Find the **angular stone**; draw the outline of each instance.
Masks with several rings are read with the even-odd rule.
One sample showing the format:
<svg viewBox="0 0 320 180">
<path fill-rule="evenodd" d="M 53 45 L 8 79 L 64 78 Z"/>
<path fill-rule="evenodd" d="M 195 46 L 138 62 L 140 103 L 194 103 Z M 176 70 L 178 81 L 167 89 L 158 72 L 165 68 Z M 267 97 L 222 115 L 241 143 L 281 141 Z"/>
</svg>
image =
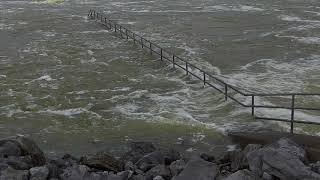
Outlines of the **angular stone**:
<svg viewBox="0 0 320 180">
<path fill-rule="evenodd" d="M 171 174 L 172 176 L 176 176 L 185 168 L 186 164 L 184 160 L 177 160 L 171 163 L 169 169 L 170 167 Z"/>
<path fill-rule="evenodd" d="M 46 166 L 43 166 L 39 167 L 34 167 L 29 170 L 30 174 L 30 180 L 47 180 L 47 179 L 49 175 L 49 170 Z"/>
<path fill-rule="evenodd" d="M 255 175 L 249 171 L 247 170 L 240 170 L 230 175 L 226 178 L 223 180 L 262 180 L 261 178 Z"/>
<path fill-rule="evenodd" d="M 109 171 L 119 172 L 123 170 L 123 163 L 116 159 L 107 152 L 105 151 L 101 151 L 103 152 L 98 152 L 98 153 L 92 156 L 87 157 L 83 157 L 81 160 L 81 163 L 86 165 L 90 167 L 102 170 Z"/>
<path fill-rule="evenodd" d="M 261 148 L 263 146 L 259 144 L 248 144 L 244 149 L 243 151 L 236 153 L 232 156 L 230 160 L 231 160 L 231 170 L 234 172 L 238 170 L 245 169 L 249 168 L 249 165 L 247 160 L 246 155 L 251 152 Z"/>
<path fill-rule="evenodd" d="M 79 166 L 74 166 L 68 167 L 62 171 L 64 172 L 59 176 L 61 180 L 81 180 L 85 178 L 85 177 L 90 175 L 88 171 L 89 171 L 89 168 L 87 166 L 81 165 Z"/>
<path fill-rule="evenodd" d="M 124 172 L 120 172 L 116 174 L 110 173 L 108 176 L 108 180 L 128 180 L 130 177 L 131 179 L 131 177 L 133 173 L 130 171 L 122 171 Z"/>
<path fill-rule="evenodd" d="M 135 163 L 140 159 L 147 154 L 148 154 L 156 150 L 156 149 L 152 143 L 146 142 L 132 142 L 130 145 L 131 150 L 126 153 L 121 159 L 126 162 L 129 161 L 133 161 L 131 162 Z"/>
<path fill-rule="evenodd" d="M 184 170 L 177 176 L 172 179 L 176 180 L 214 180 L 218 174 L 218 168 L 216 164 L 206 161 L 203 160 L 199 158 L 200 159 L 193 159 L 188 162 Z"/>
<path fill-rule="evenodd" d="M 158 165 L 149 170 L 146 174 L 146 179 L 148 180 L 152 180 L 157 176 L 161 176 L 165 179 L 167 179 L 165 180 L 171 179 L 171 173 L 169 169 L 164 165 Z"/>
<path fill-rule="evenodd" d="M 277 142 L 273 144 L 247 154 L 247 158 L 249 163 L 250 170 L 256 174 L 262 176 L 264 172 L 283 180 L 289 179 L 291 180 L 314 179 L 320 179 L 320 175 L 310 170 L 310 167 L 306 166 L 303 161 L 306 161 L 306 157 L 305 152 L 302 148 L 291 140 L 286 138 L 282 138 Z"/>
<path fill-rule="evenodd" d="M 166 180 L 161 176 L 155 176 L 157 177 L 153 178 L 153 180 Z"/>
<path fill-rule="evenodd" d="M 132 176 L 132 180 L 146 180 L 146 177 L 141 174 L 137 174 L 139 175 L 134 175 Z"/>
</svg>

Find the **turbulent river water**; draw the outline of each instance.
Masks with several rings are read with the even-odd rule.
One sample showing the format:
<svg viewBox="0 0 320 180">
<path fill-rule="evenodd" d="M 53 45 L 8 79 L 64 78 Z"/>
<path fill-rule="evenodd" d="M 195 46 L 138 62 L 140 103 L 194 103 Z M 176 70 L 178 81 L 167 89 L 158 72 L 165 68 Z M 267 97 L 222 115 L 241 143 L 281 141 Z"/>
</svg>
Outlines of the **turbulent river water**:
<svg viewBox="0 0 320 180">
<path fill-rule="evenodd" d="M 88 9 L 95 9 L 104 13 L 112 19 L 182 57 L 194 64 L 222 78 L 231 84 L 250 92 L 295 92 L 320 93 L 320 1 L 316 0 L 177 0 L 173 1 L 167 0 L 148 1 L 138 0 L 61 0 L 32 1 L 0 0 L 0 138 L 23 133 L 30 135 L 51 155 L 67 152 L 81 154 L 108 147 L 114 153 L 122 152 L 127 141 L 134 140 L 153 141 L 163 146 L 172 145 L 191 151 L 197 149 L 209 149 L 213 151 L 228 148 L 229 139 L 222 135 L 231 130 L 252 130 L 261 131 L 266 129 L 287 130 L 288 124 L 252 120 L 249 109 L 243 108 L 230 101 L 224 101 L 224 96 L 207 87 L 203 87 L 202 83 L 160 62 L 158 57 L 153 56 L 132 43 L 122 40 L 93 21 L 87 19 Z M 319 121 L 320 114 L 315 112 L 296 112 L 296 119 Z M 260 114 L 288 118 L 291 112 L 282 110 L 259 110 Z M 297 131 L 313 134 L 320 134 L 320 128 L 315 126 L 297 126 Z M 303 105 L 319 106 L 320 96 L 301 100 Z M 271 102 L 259 99 L 259 103 L 265 104 Z"/>
</svg>

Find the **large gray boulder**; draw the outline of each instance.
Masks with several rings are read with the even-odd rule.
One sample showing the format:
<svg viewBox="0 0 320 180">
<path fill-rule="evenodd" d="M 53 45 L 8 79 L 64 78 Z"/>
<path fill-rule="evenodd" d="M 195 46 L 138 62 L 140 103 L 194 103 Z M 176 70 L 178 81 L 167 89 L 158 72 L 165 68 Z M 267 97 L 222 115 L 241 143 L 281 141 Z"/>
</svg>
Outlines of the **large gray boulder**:
<svg viewBox="0 0 320 180">
<path fill-rule="evenodd" d="M 29 170 L 30 174 L 30 180 L 47 180 L 47 179 L 49 175 L 49 170 L 46 166 L 43 166 L 39 167 L 34 167 Z"/>
<path fill-rule="evenodd" d="M 304 149 L 291 140 L 287 138 L 283 138 L 275 143 L 257 150 L 251 152 L 247 154 L 247 158 L 249 165 L 250 170 L 256 174 L 262 176 L 264 172 L 268 174 L 272 175 L 282 180 L 288 180 L 286 179 L 295 180 L 300 180 L 304 179 L 313 180 L 320 179 L 320 175 L 312 171 L 309 167 L 303 163 L 308 160 L 306 158 L 306 153 Z"/>
<path fill-rule="evenodd" d="M 247 170 L 240 170 L 230 175 L 226 178 L 223 180 L 262 180 L 261 178 L 251 172 Z"/>
<path fill-rule="evenodd" d="M 119 172 L 123 170 L 123 166 L 124 166 L 122 162 L 116 159 L 112 156 L 106 151 L 102 151 L 92 156 L 86 157 L 82 157 L 81 159 L 81 163 L 90 167 L 102 170 L 107 171 Z"/>
<path fill-rule="evenodd" d="M 216 164 L 209 162 L 199 158 L 200 159 L 193 159 L 188 162 L 184 170 L 177 176 L 172 179 L 176 180 L 214 180 L 218 174 L 218 168 Z"/>
<path fill-rule="evenodd" d="M 34 141 L 26 137 L 22 136 L 16 136 L 18 137 L 13 137 L 0 140 L 0 146 L 4 148 L 0 151 L 2 151 L 2 155 L 4 154 L 7 156 L 21 156 L 19 155 L 26 156 L 30 156 L 32 160 L 32 165 L 35 166 L 41 166 L 45 164 L 46 163 L 46 159 L 43 152 L 41 150 Z M 10 153 L 8 152 L 8 148 L 12 148 L 12 152 Z"/>
</svg>

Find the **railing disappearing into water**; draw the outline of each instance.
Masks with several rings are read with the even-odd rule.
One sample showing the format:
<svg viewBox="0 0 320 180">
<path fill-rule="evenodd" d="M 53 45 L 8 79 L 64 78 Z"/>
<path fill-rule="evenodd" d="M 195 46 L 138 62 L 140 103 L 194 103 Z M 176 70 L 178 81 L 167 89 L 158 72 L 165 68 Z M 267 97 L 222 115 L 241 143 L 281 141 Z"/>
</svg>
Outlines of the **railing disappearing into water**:
<svg viewBox="0 0 320 180">
<path fill-rule="evenodd" d="M 309 124 L 313 124 L 320 125 L 320 120 L 319 122 L 307 121 L 301 121 L 295 120 L 295 116 L 296 110 L 311 111 L 316 111 L 320 112 L 320 107 L 313 108 L 309 107 L 296 106 L 296 101 L 298 96 L 301 97 L 317 96 L 320 97 L 320 93 L 280 93 L 276 94 L 272 93 L 268 94 L 256 93 L 247 93 L 227 83 L 223 80 L 203 70 L 181 58 L 176 55 L 165 50 L 159 46 L 139 35 L 109 19 L 101 13 L 99 13 L 94 10 L 90 10 L 87 17 L 98 21 L 107 28 L 119 34 L 122 38 L 128 39 L 127 40 L 131 39 L 136 44 L 140 44 L 142 48 L 145 48 L 149 50 L 151 54 L 155 54 L 159 56 L 161 61 L 167 61 L 172 64 L 173 69 L 177 67 L 185 71 L 187 75 L 191 75 L 196 78 L 202 81 L 204 85 L 208 85 L 223 94 L 224 94 L 226 100 L 230 99 L 242 106 L 247 108 L 251 108 L 251 115 L 256 119 L 278 121 L 290 123 L 290 132 L 293 133 L 294 127 L 294 123 Z M 269 117 L 261 117 L 255 116 L 255 108 L 275 109 L 279 109 L 290 110 L 290 119 L 275 118 Z M 266 105 L 255 105 L 255 97 L 267 97 L 271 98 L 288 97 L 290 98 L 290 106 L 286 106 L 278 105 L 280 106 Z M 251 101 L 249 105 L 241 102 L 241 101 L 235 98 L 235 94 L 238 94 L 244 97 L 250 97 Z M 214 83 L 209 82 L 214 80 Z"/>
</svg>

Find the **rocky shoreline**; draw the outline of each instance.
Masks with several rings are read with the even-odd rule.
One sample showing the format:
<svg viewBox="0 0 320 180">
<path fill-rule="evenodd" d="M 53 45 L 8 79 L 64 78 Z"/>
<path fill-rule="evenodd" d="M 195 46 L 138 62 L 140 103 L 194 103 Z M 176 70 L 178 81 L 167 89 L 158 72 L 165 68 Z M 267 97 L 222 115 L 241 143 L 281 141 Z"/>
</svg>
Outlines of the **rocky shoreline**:
<svg viewBox="0 0 320 180">
<path fill-rule="evenodd" d="M 146 142 L 131 142 L 130 145 L 131 150 L 127 152 L 120 158 L 116 158 L 107 151 L 102 151 L 92 155 L 77 158 L 67 154 L 60 158 L 47 158 L 34 141 L 26 137 L 18 136 L 0 140 L 0 180 L 110 180 L 280 180 L 320 180 L 320 161 L 314 162 L 310 160 L 304 148 L 288 138 L 282 138 L 277 141 L 267 145 L 253 144 L 249 144 L 244 148 L 226 152 L 217 157 L 213 154 L 197 153 L 186 155 L 173 149 L 160 149 L 155 147 L 152 143 Z"/>
</svg>

